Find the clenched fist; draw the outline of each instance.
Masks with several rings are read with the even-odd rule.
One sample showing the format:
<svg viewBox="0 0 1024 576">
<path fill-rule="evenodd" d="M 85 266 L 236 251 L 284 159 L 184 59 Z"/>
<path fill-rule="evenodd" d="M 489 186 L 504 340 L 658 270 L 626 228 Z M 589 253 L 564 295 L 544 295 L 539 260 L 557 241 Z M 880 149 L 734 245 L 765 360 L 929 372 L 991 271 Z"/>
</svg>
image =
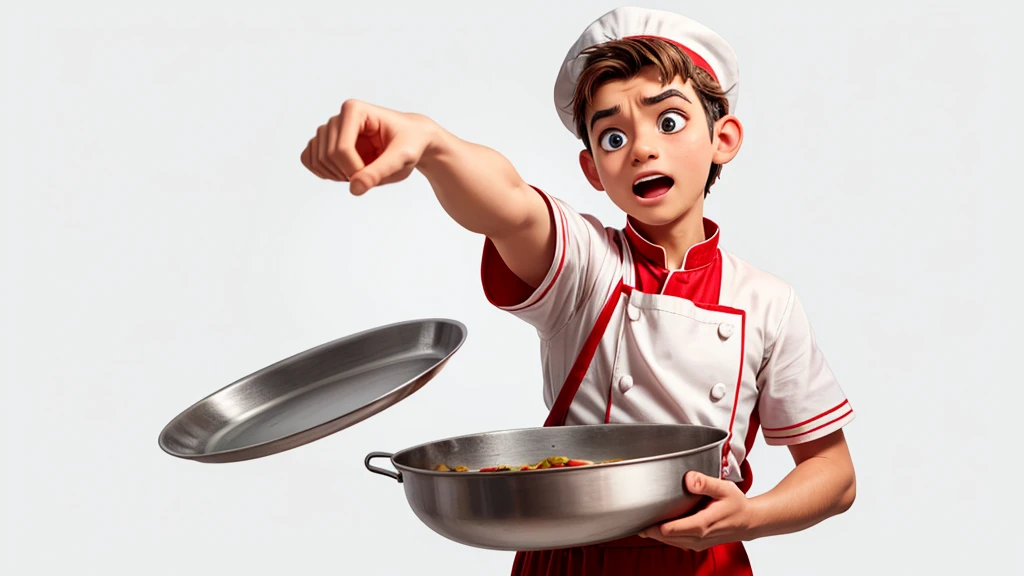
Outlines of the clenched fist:
<svg viewBox="0 0 1024 576">
<path fill-rule="evenodd" d="M 321 178 L 350 183 L 350 193 L 360 195 L 376 186 L 398 182 L 407 178 L 416 167 L 430 144 L 437 125 L 423 115 L 399 112 L 355 100 L 346 100 L 342 106 L 340 113 L 321 126 L 301 154 L 301 161 L 306 168 Z"/>
</svg>

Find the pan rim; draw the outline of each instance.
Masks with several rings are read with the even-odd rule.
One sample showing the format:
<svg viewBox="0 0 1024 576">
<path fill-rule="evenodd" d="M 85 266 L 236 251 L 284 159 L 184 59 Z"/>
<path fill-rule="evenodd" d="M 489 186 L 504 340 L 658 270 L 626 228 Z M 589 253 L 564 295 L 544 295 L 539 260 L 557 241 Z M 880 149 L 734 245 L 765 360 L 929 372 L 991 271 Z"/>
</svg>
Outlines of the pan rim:
<svg viewBox="0 0 1024 576">
<path fill-rule="evenodd" d="M 158 436 L 158 446 L 168 455 L 187 460 L 214 463 L 238 462 L 270 456 L 299 447 L 330 435 L 366 419 L 415 392 L 433 378 L 462 347 L 468 338 L 468 329 L 463 322 L 447 317 L 425 317 L 399 321 L 368 328 L 336 338 L 283 358 L 236 380 L 206 395 L 182 410 L 164 426 Z M 274 371 L 285 365 L 347 341 L 353 341 L 370 334 L 411 325 L 442 324 L 457 329 L 459 339 L 443 356 L 429 367 L 378 397 L 353 410 L 312 427 L 269 440 L 236 448 L 217 451 L 180 452 L 172 449 L 167 441 L 176 425 L 188 414 L 214 397 L 257 377 Z M 340 422 L 373 407 L 370 414 L 346 425 L 333 429 Z M 396 396 L 403 397 L 380 408 L 381 404 Z M 411 386 L 413 390 L 406 393 Z"/>
<path fill-rule="evenodd" d="M 398 457 L 429 445 L 488 435 L 496 435 L 539 430 L 545 427 L 526 427 L 502 429 L 455 436 L 421 443 L 396 452 L 389 458 L 393 466 L 404 475 L 408 473 L 431 476 L 440 476 L 452 478 L 482 478 L 515 476 L 520 477 L 529 477 L 539 474 L 557 472 L 562 473 L 592 471 L 635 464 L 667 460 L 695 454 L 719 448 L 729 439 L 729 432 L 722 428 L 700 424 L 674 423 L 637 422 L 633 423 L 584 424 L 558 427 L 559 428 L 593 428 L 611 426 L 634 427 L 648 427 L 697 428 L 717 432 L 722 438 L 698 447 L 656 455 L 591 466 L 552 468 L 529 470 L 530 474 L 524 474 L 520 471 L 498 471 L 466 475 L 461 473 L 445 472 L 413 467 L 396 462 Z"/>
</svg>

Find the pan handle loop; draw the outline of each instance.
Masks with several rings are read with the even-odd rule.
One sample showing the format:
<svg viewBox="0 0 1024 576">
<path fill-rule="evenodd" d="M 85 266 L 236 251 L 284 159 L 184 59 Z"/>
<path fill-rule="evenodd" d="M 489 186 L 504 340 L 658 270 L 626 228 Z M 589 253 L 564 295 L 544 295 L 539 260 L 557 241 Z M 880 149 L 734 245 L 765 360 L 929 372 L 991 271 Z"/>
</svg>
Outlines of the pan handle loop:
<svg viewBox="0 0 1024 576">
<path fill-rule="evenodd" d="M 372 472 L 393 478 L 400 483 L 403 482 L 402 476 L 400 472 L 387 470 L 370 464 L 371 460 L 375 458 L 392 458 L 395 454 L 384 452 L 372 452 L 366 456 L 364 463 L 367 469 Z"/>
</svg>

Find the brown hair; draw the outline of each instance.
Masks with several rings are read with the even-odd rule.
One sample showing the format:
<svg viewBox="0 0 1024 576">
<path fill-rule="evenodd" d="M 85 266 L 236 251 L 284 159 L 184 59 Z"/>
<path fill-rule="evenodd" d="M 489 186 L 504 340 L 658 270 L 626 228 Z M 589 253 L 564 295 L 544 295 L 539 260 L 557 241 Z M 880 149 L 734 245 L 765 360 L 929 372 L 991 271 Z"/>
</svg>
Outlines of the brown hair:
<svg viewBox="0 0 1024 576">
<path fill-rule="evenodd" d="M 577 128 L 587 150 L 592 152 L 585 114 L 587 107 L 592 105 L 595 94 L 602 85 L 613 80 L 627 80 L 633 78 L 647 65 L 656 66 L 665 85 L 678 75 L 685 82 L 691 79 L 692 85 L 702 104 L 708 122 L 709 136 L 713 138 L 713 128 L 716 121 L 728 113 L 728 101 L 720 85 L 704 70 L 696 66 L 687 54 L 675 45 L 663 40 L 652 38 L 633 38 L 610 41 L 585 50 L 580 56 L 588 59 L 578 79 L 571 105 Z M 710 187 L 721 174 L 722 165 L 712 164 L 705 186 L 705 197 L 710 193 Z"/>
</svg>

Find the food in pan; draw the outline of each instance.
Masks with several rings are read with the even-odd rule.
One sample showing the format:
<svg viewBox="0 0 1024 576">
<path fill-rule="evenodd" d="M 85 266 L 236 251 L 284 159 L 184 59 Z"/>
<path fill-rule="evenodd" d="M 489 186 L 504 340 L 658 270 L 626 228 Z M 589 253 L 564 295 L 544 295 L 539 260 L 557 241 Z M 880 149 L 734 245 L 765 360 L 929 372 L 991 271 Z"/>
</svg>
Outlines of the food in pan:
<svg viewBox="0 0 1024 576">
<path fill-rule="evenodd" d="M 458 466 L 454 468 L 450 468 L 444 464 L 440 464 L 433 469 L 439 471 L 450 472 L 448 471 L 464 472 L 469 470 L 464 466 Z"/>
<path fill-rule="evenodd" d="M 622 458 L 608 460 L 596 462 L 579 459 L 572 459 L 562 456 L 553 456 L 536 463 L 530 463 L 520 466 L 501 465 L 481 468 L 475 472 L 525 471 L 552 468 L 575 467 L 605 464 L 622 461 Z M 441 462 L 434 469 L 435 471 L 450 472 L 448 471 L 461 472 L 466 472 L 470 470 L 464 466 L 459 466 L 451 467 Z"/>
</svg>

